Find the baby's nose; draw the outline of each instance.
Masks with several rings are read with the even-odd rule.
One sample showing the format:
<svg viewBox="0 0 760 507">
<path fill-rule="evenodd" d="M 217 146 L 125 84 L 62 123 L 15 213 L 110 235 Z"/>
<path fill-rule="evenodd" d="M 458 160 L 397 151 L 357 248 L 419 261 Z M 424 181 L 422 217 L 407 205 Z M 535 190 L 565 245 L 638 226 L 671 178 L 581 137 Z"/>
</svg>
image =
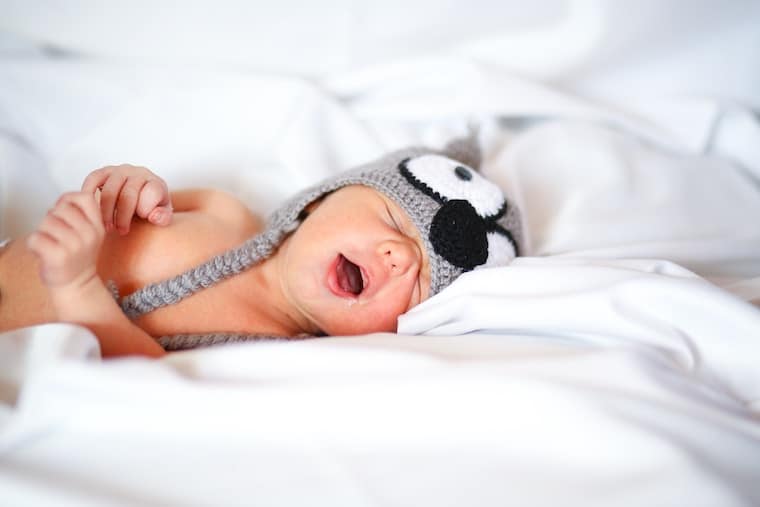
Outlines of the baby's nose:
<svg viewBox="0 0 760 507">
<path fill-rule="evenodd" d="M 419 255 L 415 245 L 410 242 L 394 240 L 389 240 L 381 243 L 378 249 L 378 253 L 381 257 L 382 262 L 389 275 L 394 276 L 402 275 L 417 264 Z"/>
</svg>

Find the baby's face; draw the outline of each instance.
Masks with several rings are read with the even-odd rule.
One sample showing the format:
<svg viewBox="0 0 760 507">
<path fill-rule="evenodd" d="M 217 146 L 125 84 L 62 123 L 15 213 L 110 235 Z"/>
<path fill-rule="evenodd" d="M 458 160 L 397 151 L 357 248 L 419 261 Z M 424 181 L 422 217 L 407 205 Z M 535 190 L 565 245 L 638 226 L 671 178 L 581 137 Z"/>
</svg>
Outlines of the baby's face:
<svg viewBox="0 0 760 507">
<path fill-rule="evenodd" d="M 428 297 L 430 286 L 430 273 L 426 249 L 413 222 L 395 202 L 378 191 L 365 186 L 348 186 L 331 193 L 311 209 L 311 213 L 301 225 L 283 244 L 278 252 L 280 276 L 283 292 L 292 307 L 315 327 L 330 335 L 344 335 L 396 330 L 397 317 Z"/>
</svg>

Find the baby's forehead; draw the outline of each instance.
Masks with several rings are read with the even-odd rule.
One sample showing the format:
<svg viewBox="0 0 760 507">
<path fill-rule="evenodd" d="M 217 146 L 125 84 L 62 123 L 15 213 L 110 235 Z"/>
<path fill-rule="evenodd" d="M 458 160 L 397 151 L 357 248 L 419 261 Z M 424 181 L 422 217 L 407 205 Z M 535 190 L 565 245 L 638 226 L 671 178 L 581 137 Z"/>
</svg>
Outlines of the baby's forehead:
<svg viewBox="0 0 760 507">
<path fill-rule="evenodd" d="M 367 205 L 378 200 L 383 202 L 396 213 L 398 217 L 407 221 L 411 224 L 415 225 L 410 215 L 403 205 L 398 202 L 398 199 L 384 191 L 375 187 L 370 184 L 360 183 L 348 185 L 337 190 L 336 193 L 341 191 L 348 192 L 355 192 L 361 195 L 365 199 L 359 199 L 358 204 L 366 203 Z"/>
</svg>

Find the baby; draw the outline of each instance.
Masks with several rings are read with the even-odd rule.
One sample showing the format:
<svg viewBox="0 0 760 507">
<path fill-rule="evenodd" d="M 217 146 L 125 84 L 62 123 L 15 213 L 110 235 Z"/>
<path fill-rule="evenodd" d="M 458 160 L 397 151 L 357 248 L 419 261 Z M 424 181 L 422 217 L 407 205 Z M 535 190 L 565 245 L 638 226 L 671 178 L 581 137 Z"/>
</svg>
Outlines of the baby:
<svg viewBox="0 0 760 507">
<path fill-rule="evenodd" d="M 450 284 L 459 274 L 477 267 L 507 264 L 517 254 L 521 236 L 519 211 L 505 200 L 499 188 L 474 172 L 481 158 L 472 136 L 453 141 L 440 151 L 423 148 L 402 149 L 301 192 L 273 214 L 266 228 L 240 201 L 225 193 L 209 190 L 168 191 L 166 183 L 146 168 L 125 165 L 100 168 L 85 178 L 81 192 L 64 194 L 26 241 L 14 242 L 0 250 L 0 331 L 46 322 L 61 321 L 84 325 L 97 336 L 103 357 L 130 355 L 162 356 L 166 351 L 258 337 L 287 337 L 358 334 L 396 330 L 397 317 Z"/>
</svg>

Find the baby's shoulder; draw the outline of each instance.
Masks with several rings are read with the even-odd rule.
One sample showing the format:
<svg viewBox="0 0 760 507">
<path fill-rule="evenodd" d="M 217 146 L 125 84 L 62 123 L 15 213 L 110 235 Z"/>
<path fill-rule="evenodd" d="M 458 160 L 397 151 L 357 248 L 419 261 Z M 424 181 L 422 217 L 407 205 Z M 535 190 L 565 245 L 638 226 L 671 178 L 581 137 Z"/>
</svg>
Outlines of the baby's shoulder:
<svg viewBox="0 0 760 507">
<path fill-rule="evenodd" d="M 231 194 L 220 190 L 203 189 L 196 191 L 179 192 L 172 196 L 175 208 L 174 223 L 169 228 L 179 244 L 190 242 L 197 244 L 200 251 L 205 247 L 211 250 L 225 249 L 234 246 L 259 233 L 263 228 L 263 220 L 249 210 L 241 201 Z"/>
<path fill-rule="evenodd" d="M 224 225 L 237 228 L 254 229 L 257 233 L 262 227 L 263 223 L 261 218 L 252 213 L 248 207 L 234 195 L 218 189 L 191 189 L 172 192 L 172 201 L 175 212 L 195 212 L 220 220 Z"/>
</svg>

